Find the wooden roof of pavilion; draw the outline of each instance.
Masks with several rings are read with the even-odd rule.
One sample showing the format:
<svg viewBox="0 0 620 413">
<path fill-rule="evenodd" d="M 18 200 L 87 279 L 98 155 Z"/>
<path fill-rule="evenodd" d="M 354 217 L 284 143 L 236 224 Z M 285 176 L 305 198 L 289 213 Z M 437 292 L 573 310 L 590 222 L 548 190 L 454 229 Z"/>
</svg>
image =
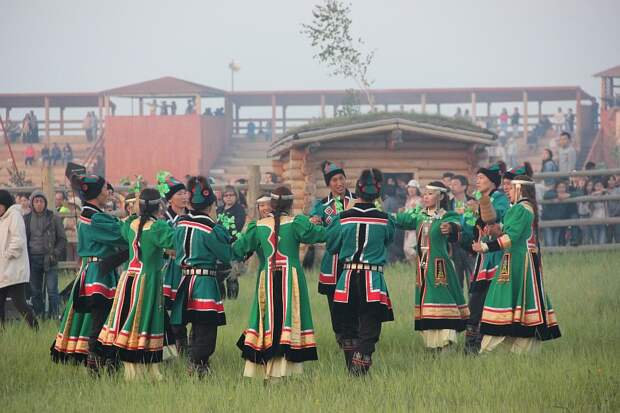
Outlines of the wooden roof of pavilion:
<svg viewBox="0 0 620 413">
<path fill-rule="evenodd" d="M 295 147 L 302 147 L 315 143 L 337 140 L 359 139 L 360 136 L 373 136 L 382 135 L 396 131 L 402 131 L 404 135 L 416 134 L 430 138 L 488 145 L 493 145 L 497 136 L 490 131 L 478 127 L 472 124 L 465 125 L 464 121 L 455 120 L 441 116 L 420 114 L 403 114 L 384 113 L 364 115 L 351 118 L 342 118 L 339 126 L 337 120 L 330 122 L 333 126 L 321 127 L 312 127 L 312 123 L 306 126 L 289 132 L 273 142 L 268 151 L 268 156 L 275 156 L 280 155 Z"/>
<path fill-rule="evenodd" d="M 595 74 L 594 77 L 620 77 L 620 65 L 618 65 L 611 68 L 605 70 L 601 72 Z"/>
<path fill-rule="evenodd" d="M 578 86 L 536 86 L 534 87 L 486 87 L 464 88 L 430 88 L 408 89 L 376 89 L 371 91 L 377 105 L 388 104 L 422 104 L 422 95 L 426 95 L 426 104 L 461 104 L 470 103 L 472 99 L 472 92 L 476 94 L 477 103 L 498 102 L 519 102 L 523 100 L 523 92 L 527 92 L 529 101 L 574 101 L 579 92 L 583 100 L 595 99 Z M 350 92 L 346 90 L 295 90 L 281 91 L 234 91 L 227 94 L 232 102 L 241 106 L 270 106 L 274 95 L 277 105 L 304 106 L 319 106 L 323 95 L 326 105 L 340 105 L 349 97 Z"/>
<path fill-rule="evenodd" d="M 189 97 L 199 95 L 203 97 L 223 97 L 227 93 L 223 90 L 173 77 L 169 76 L 106 90 L 99 93 L 106 96 L 129 97 Z"/>
<path fill-rule="evenodd" d="M 45 106 L 45 97 L 49 97 L 50 106 L 55 107 L 94 107 L 98 106 L 99 95 L 96 93 L 0 93 L 0 107 L 21 108 L 40 108 Z"/>
</svg>

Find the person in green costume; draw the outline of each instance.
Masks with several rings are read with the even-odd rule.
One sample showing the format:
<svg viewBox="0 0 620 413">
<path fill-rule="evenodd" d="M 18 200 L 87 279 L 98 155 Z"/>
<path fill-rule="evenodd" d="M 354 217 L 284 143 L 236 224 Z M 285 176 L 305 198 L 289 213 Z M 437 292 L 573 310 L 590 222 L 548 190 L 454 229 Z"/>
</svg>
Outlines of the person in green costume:
<svg viewBox="0 0 620 413">
<path fill-rule="evenodd" d="M 118 279 L 115 269 L 104 269 L 101 264 L 106 260 L 119 256 L 119 249 L 126 245 L 120 231 L 121 223 L 118 219 L 104 212 L 103 209 L 108 199 L 108 191 L 105 179 L 95 175 L 71 175 L 71 185 L 80 198 L 84 202 L 77 230 L 78 245 L 76 250 L 83 261 L 73 286 L 72 293 L 62 318 L 61 323 L 52 351 L 52 359 L 63 361 L 68 357 L 82 358 L 87 351 L 87 368 L 96 375 L 105 361 L 97 352 L 97 338 L 105 322 L 112 304 Z"/>
<path fill-rule="evenodd" d="M 355 196 L 346 188 L 346 176 L 344 170 L 333 162 L 325 161 L 321 163 L 321 168 L 326 186 L 330 189 L 328 196 L 316 202 L 310 214 L 312 223 L 318 225 L 329 226 L 334 218 L 340 213 L 348 209 L 355 204 Z M 342 348 L 342 327 L 335 316 L 333 297 L 338 277 L 342 272 L 342 265 L 337 254 L 335 255 L 326 251 L 322 258 L 320 269 L 318 289 L 319 294 L 325 295 L 327 299 L 332 327 L 338 343 Z"/>
<path fill-rule="evenodd" d="M 478 217 L 474 226 L 465 221 L 463 228 L 462 245 L 471 251 L 472 241 L 489 241 L 494 239 L 488 232 L 492 227 L 500 225 L 506 212 L 510 206 L 510 202 L 505 194 L 499 190 L 502 182 L 502 175 L 506 169 L 502 162 L 486 168 L 480 168 L 476 176 L 476 185 L 482 196 L 489 197 L 491 204 L 496 216 L 494 223 L 485 223 L 481 216 L 480 208 L 478 208 Z M 475 263 L 469 287 L 469 307 L 470 317 L 467 323 L 465 346 L 465 353 L 474 355 L 479 353 L 481 340 L 480 329 L 480 320 L 485 297 L 490 283 L 497 271 L 501 258 L 501 252 L 490 252 L 483 253 L 477 253 Z"/>
<path fill-rule="evenodd" d="M 174 231 L 174 241 L 177 265 L 181 266 L 183 274 L 171 312 L 171 323 L 177 331 L 180 326 L 192 322 L 191 341 L 191 348 L 189 360 L 189 374 L 196 374 L 201 377 L 210 372 L 210 357 L 215 351 L 218 327 L 226 324 L 222 293 L 219 289 L 217 280 L 218 268 L 230 266 L 231 256 L 231 237 L 224 227 L 216 223 L 213 217 L 216 197 L 206 178 L 202 176 L 190 177 L 187 185 L 191 209 L 190 213 L 180 218 Z"/>
<path fill-rule="evenodd" d="M 464 330 L 469 313 L 455 267 L 450 254 L 450 244 L 459 242 L 461 218 L 457 212 L 445 210 L 449 207 L 448 189 L 441 181 L 434 181 L 425 187 L 423 198 L 424 209 L 417 215 L 399 213 L 396 217 L 397 224 L 404 229 L 416 229 L 418 238 L 418 262 L 415 298 L 415 330 L 420 331 L 426 347 L 436 351 L 446 350 L 457 341 L 457 333 Z"/>
<path fill-rule="evenodd" d="M 163 251 L 173 247 L 173 230 L 166 221 L 160 220 L 162 203 L 158 189 L 147 188 L 141 191 L 139 199 L 139 217 L 132 216 L 123 222 L 121 232 L 129 247 L 129 265 L 119 281 L 111 311 L 99 335 L 98 340 L 104 352 L 112 353 L 124 363 L 125 379 L 132 379 L 145 374 L 147 369 L 149 374 L 157 379 L 162 379 L 157 363 L 162 362 L 164 339 L 164 301 L 161 270 L 163 266 Z"/>
<path fill-rule="evenodd" d="M 273 215 L 250 223 L 240 237 L 233 245 L 233 253 L 238 260 L 248 257 L 253 253 L 257 253 L 261 262 L 261 267 L 251 307 L 249 321 L 237 344 L 245 361 L 244 376 L 262 378 L 266 380 L 302 373 L 303 362 L 318 359 L 307 284 L 299 257 L 300 243 L 311 244 L 325 242 L 326 232 L 324 227 L 312 224 L 307 216 L 301 215 L 293 217 L 289 216 L 294 197 L 288 188 L 280 187 L 272 192 Z"/>
<path fill-rule="evenodd" d="M 520 353 L 532 350 L 542 341 L 559 338 L 561 335 L 557 320 L 546 290 L 543 279 L 543 269 L 538 238 L 538 212 L 534 182 L 530 176 L 517 174 L 511 181 L 509 196 L 513 205 L 506 213 L 501 231 L 496 231 L 494 240 L 474 243 L 473 248 L 477 252 L 500 251 L 502 256 L 499 272 L 491 282 L 484 305 L 481 322 L 482 345 L 481 352 L 491 351 L 500 346 L 507 347 L 511 352 Z"/>
<path fill-rule="evenodd" d="M 386 213 L 377 209 L 373 202 L 381 195 L 382 173 L 377 169 L 367 169 L 362 172 L 356 184 L 356 192 L 358 199 L 356 205 L 336 216 L 328 228 L 327 241 L 327 248 L 330 253 L 338 255 L 343 263 L 343 273 L 339 276 L 334 295 L 335 316 L 342 327 L 342 347 L 348 372 L 353 375 L 366 375 L 371 366 L 376 344 L 379 340 L 383 322 L 392 321 L 394 317 L 383 269 L 388 255 L 387 248 L 394 239 L 395 225 L 394 220 Z"/>
</svg>

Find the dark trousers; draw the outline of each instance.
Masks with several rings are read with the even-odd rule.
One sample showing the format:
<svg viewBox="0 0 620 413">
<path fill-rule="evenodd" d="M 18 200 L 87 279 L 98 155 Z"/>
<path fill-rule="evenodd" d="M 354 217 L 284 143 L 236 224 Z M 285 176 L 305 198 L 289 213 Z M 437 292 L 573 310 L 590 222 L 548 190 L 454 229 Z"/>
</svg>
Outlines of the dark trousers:
<svg viewBox="0 0 620 413">
<path fill-rule="evenodd" d="M 93 353 L 96 351 L 98 339 L 99 334 L 102 328 L 105 323 L 110 311 L 112 303 L 107 301 L 106 303 L 95 306 L 91 309 L 91 329 L 88 343 L 89 347 L 89 352 Z"/>
<path fill-rule="evenodd" d="M 473 284 L 469 297 L 469 301 L 468 306 L 469 306 L 470 316 L 468 320 L 467 325 L 476 329 L 479 327 L 485 301 L 488 290 L 490 285 L 490 281 L 480 281 Z"/>
<path fill-rule="evenodd" d="M 453 246 L 452 252 L 452 256 L 456 271 L 456 274 L 461 288 L 461 290 L 464 286 L 465 281 L 469 282 L 470 277 L 473 270 L 473 258 L 463 248 L 456 244 L 452 244 Z"/>
<path fill-rule="evenodd" d="M 187 327 L 185 324 L 177 325 L 172 325 L 171 323 L 170 328 L 173 334 L 175 342 L 179 351 L 182 352 L 186 350 L 188 344 Z"/>
<path fill-rule="evenodd" d="M 330 316 L 332 327 L 337 341 L 340 346 L 342 346 L 342 342 L 344 329 L 343 320 L 336 316 L 334 305 L 333 296 L 333 292 L 326 295 Z"/>
<path fill-rule="evenodd" d="M 5 321 L 5 302 L 7 297 L 10 297 L 14 305 L 19 312 L 26 320 L 30 327 L 35 328 L 38 326 L 34 313 L 26 302 L 25 293 L 26 283 L 20 283 L 22 284 L 11 285 L 0 289 L 0 325 L 3 325 Z"/>
<path fill-rule="evenodd" d="M 36 315 L 41 317 L 45 312 L 44 285 L 46 290 L 49 304 L 48 314 L 50 318 L 57 316 L 59 304 L 58 279 L 57 267 L 50 268 L 46 271 L 44 265 L 45 256 L 32 254 L 30 257 L 30 287 L 33 307 Z"/>
<path fill-rule="evenodd" d="M 355 271 L 351 276 L 350 282 L 349 301 L 347 304 L 335 303 L 336 317 L 342 328 L 342 338 L 345 340 L 356 340 L 358 344 L 355 350 L 365 355 L 371 355 L 375 350 L 375 346 L 379 339 L 381 331 L 381 324 L 380 315 L 374 303 L 367 303 L 366 298 L 364 272 L 360 271 Z"/>
<path fill-rule="evenodd" d="M 217 337 L 217 326 L 212 324 L 196 323 L 192 323 L 191 338 L 192 345 L 191 348 L 191 362 L 197 365 L 204 365 L 208 364 L 209 358 L 215 352 Z"/>
</svg>

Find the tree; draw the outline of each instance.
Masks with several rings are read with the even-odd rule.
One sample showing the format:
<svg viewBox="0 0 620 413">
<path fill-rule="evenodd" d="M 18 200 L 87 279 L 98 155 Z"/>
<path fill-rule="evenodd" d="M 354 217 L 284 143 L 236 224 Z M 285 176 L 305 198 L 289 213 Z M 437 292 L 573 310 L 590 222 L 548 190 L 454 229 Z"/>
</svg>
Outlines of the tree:
<svg viewBox="0 0 620 413">
<path fill-rule="evenodd" d="M 369 105 L 374 109 L 374 99 L 369 89 L 373 82 L 368 77 L 368 70 L 374 58 L 374 51 L 365 52 L 361 51 L 365 44 L 361 38 L 354 39 L 351 33 L 352 20 L 350 16 L 352 5 L 341 0 L 325 0 L 323 4 L 316 5 L 313 10 L 313 21 L 309 24 L 302 24 L 302 33 L 308 35 L 312 46 L 317 52 L 313 57 L 328 67 L 332 76 L 341 76 L 353 80 L 365 95 Z"/>
</svg>

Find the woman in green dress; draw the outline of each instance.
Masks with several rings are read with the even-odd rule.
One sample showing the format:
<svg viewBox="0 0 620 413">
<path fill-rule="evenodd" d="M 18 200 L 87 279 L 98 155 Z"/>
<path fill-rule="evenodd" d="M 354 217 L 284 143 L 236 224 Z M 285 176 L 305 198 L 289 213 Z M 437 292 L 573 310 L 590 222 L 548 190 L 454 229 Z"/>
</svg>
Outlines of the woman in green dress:
<svg viewBox="0 0 620 413">
<path fill-rule="evenodd" d="M 415 301 L 415 329 L 421 332 L 426 347 L 435 350 L 443 350 L 457 341 L 457 333 L 464 330 L 469 313 L 450 253 L 450 243 L 458 242 L 460 231 L 460 217 L 456 212 L 446 211 L 448 204 L 447 189 L 442 182 L 432 181 L 425 189 L 423 196 L 423 210 L 417 215 L 399 213 L 396 218 L 397 224 L 404 229 L 417 229 L 418 262 Z"/>
<path fill-rule="evenodd" d="M 146 188 L 140 193 L 139 204 L 139 217 L 131 217 L 123 223 L 121 231 L 123 237 L 129 245 L 129 266 L 119 281 L 111 311 L 106 323 L 102 329 L 98 339 L 103 351 L 108 355 L 117 355 L 124 365 L 125 379 L 133 379 L 144 374 L 146 370 L 157 379 L 161 378 L 157 363 L 162 361 L 164 338 L 164 301 L 161 269 L 163 265 L 163 250 L 173 248 L 173 230 L 166 221 L 158 219 L 161 208 L 161 201 L 159 193 L 156 189 Z"/>
<path fill-rule="evenodd" d="M 539 342 L 557 338 L 561 336 L 555 313 L 552 307 L 543 282 L 543 271 L 538 238 L 538 215 L 534 182 L 529 176 L 519 175 L 512 180 L 509 195 L 513 205 L 506 213 L 501 231 L 495 234 L 496 239 L 492 241 L 474 243 L 473 248 L 476 252 L 499 251 L 503 253 L 498 273 L 491 283 L 484 305 L 481 324 L 482 341 L 481 352 L 491 351 L 501 345 L 516 353 L 526 352 L 537 346 Z"/>
<path fill-rule="evenodd" d="M 249 224 L 246 230 L 233 245 L 233 253 L 237 259 L 243 259 L 255 252 L 262 258 L 259 277 L 251 308 L 248 326 L 244 331 L 237 344 L 242 352 L 242 357 L 246 360 L 244 376 L 268 379 L 283 377 L 302 372 L 302 361 L 317 360 L 316 345 L 307 286 L 299 256 L 299 248 L 301 243 L 311 244 L 325 242 L 326 232 L 324 227 L 313 225 L 306 216 L 300 215 L 293 218 L 289 216 L 293 201 L 293 196 L 288 188 L 282 187 L 275 189 L 272 196 L 273 215 Z"/>
</svg>

